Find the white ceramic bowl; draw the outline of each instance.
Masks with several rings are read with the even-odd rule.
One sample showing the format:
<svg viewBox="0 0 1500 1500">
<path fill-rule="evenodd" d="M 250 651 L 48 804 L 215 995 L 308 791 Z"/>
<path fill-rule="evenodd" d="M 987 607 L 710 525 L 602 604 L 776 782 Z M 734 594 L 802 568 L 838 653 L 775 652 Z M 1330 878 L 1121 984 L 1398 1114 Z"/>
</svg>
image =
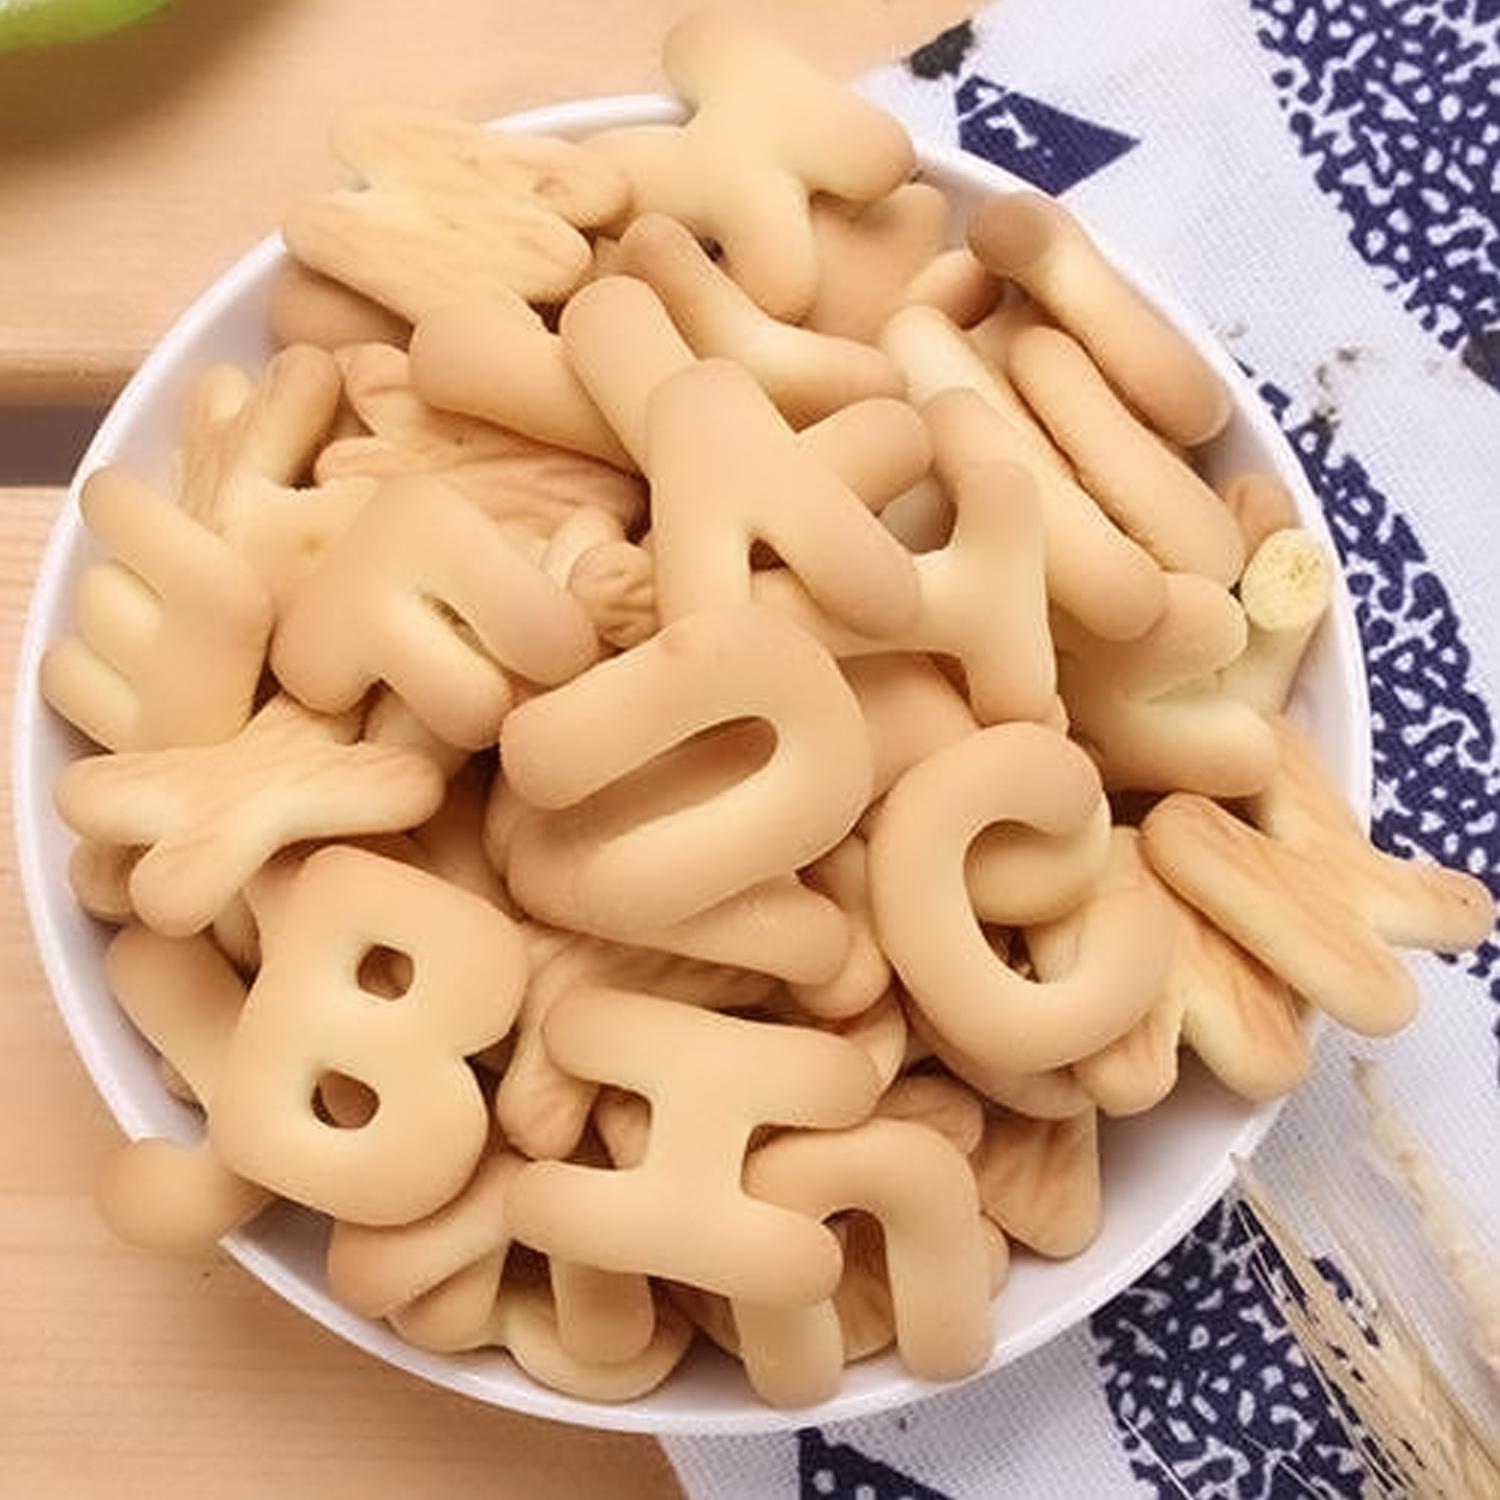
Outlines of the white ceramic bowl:
<svg viewBox="0 0 1500 1500">
<path fill-rule="evenodd" d="M 39 700 L 36 671 L 42 649 L 69 629 L 73 584 L 92 552 L 78 517 L 75 483 L 42 560 L 19 662 L 14 721 L 14 804 L 22 881 L 39 948 L 58 1006 L 96 1086 L 127 1134 L 195 1138 L 198 1119 L 160 1086 L 151 1052 L 113 1002 L 103 982 L 101 956 L 107 933 L 77 909 L 65 877 L 72 838 L 53 811 L 50 789 L 57 771 L 86 747 Z M 1231 1155 L 1253 1151 L 1275 1117 L 1276 1106 L 1248 1107 L 1189 1063 L 1173 1096 L 1144 1117 L 1109 1123 L 1103 1138 L 1103 1232 L 1082 1256 L 1055 1264 L 1019 1252 L 1008 1284 L 996 1304 L 992 1369 L 1016 1360 L 1096 1309 L 1165 1254 L 1223 1192 L 1232 1178 Z M 478 1400 L 547 1417 L 597 1427 L 683 1433 L 742 1433 L 852 1417 L 908 1403 L 937 1388 L 908 1377 L 892 1354 L 849 1368 L 837 1397 L 818 1407 L 788 1414 L 760 1404 L 730 1361 L 708 1348 L 698 1349 L 662 1390 L 619 1408 L 578 1401 L 534 1385 L 500 1352 L 447 1358 L 408 1347 L 384 1326 L 350 1315 L 327 1293 L 322 1270 L 326 1227 L 310 1213 L 281 1204 L 226 1241 L 226 1249 L 264 1283 L 327 1327 L 384 1360 Z M 265 301 L 284 250 L 276 237 L 262 242 L 201 296 L 152 352 L 109 413 L 84 459 L 78 475 L 117 461 L 158 482 L 167 479 L 182 401 L 193 374 L 212 362 L 234 361 L 255 369 L 269 356 Z M 1330 618 L 1320 632 L 1298 686 L 1294 708 L 1362 817 L 1369 787 L 1368 711 L 1362 665 L 1348 601 L 1340 586 Z M 1210 479 L 1255 467 L 1275 472 L 1295 494 L 1304 523 L 1326 537 L 1320 511 L 1291 452 L 1249 384 L 1207 330 L 1144 274 L 1116 261 L 1218 369 L 1234 394 L 1235 417 L 1205 455 Z M 574 102 L 506 120 L 511 127 L 580 137 L 606 127 L 678 119 L 678 105 L 655 95 Z M 922 171 L 963 206 L 976 195 L 1025 185 L 975 158 L 944 150 L 923 149 Z"/>
</svg>

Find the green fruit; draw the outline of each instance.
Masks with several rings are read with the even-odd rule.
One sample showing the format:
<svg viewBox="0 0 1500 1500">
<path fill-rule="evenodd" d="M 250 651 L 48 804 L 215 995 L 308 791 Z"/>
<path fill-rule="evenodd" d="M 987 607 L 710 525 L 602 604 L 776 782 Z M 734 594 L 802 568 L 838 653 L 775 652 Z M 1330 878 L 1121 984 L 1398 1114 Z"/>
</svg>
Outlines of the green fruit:
<svg viewBox="0 0 1500 1500">
<path fill-rule="evenodd" d="M 79 41 L 115 30 L 161 7 L 166 0 L 0 0 L 0 52 L 57 43 Z"/>
</svg>

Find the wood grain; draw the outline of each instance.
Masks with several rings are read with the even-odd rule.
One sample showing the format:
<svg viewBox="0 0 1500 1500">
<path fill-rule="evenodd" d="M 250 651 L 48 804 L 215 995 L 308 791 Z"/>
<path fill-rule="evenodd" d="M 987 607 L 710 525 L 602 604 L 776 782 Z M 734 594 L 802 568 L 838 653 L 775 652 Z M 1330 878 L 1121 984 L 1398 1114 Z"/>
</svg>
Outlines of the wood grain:
<svg viewBox="0 0 1500 1500">
<path fill-rule="evenodd" d="M 154 1258 L 113 1241 L 94 1212 L 89 1190 L 93 1174 L 118 1134 L 69 1045 L 40 969 L 22 907 L 12 840 L 7 831 L 0 861 L 0 1495 L 5 1500 L 314 1500 L 394 1500 L 448 1494 L 536 1500 L 605 1496 L 625 1500 L 674 1500 L 682 1493 L 660 1449 L 652 1440 L 570 1428 L 483 1407 L 404 1375 L 343 1343 L 269 1293 L 225 1256 L 189 1261 Z M 0 489 L 0 674 L 6 759 L 16 648 L 37 559 L 62 491 Z M 0 811 L 11 826 L 8 778 Z"/>
<path fill-rule="evenodd" d="M 344 106 L 374 101 L 439 105 L 479 119 L 560 99 L 661 87 L 656 55 L 666 26 L 698 0 L 428 0 L 417 6 L 404 0 L 173 0 L 166 10 L 116 37 L 83 46 L 0 57 L 0 244 L 3 248 L 4 296 L 0 298 L 0 402 L 88 403 L 111 396 L 175 316 L 228 264 L 277 224 L 291 198 L 338 176 L 325 147 L 329 119 Z M 905 53 L 973 11 L 978 0 L 741 0 L 827 65 L 847 75 Z"/>
</svg>

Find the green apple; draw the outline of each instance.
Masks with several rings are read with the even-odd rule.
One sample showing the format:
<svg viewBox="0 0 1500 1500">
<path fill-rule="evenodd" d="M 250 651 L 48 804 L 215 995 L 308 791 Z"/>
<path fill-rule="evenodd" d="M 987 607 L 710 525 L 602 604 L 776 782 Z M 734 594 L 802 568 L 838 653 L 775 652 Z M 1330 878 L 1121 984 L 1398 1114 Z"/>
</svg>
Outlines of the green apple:
<svg viewBox="0 0 1500 1500">
<path fill-rule="evenodd" d="M 57 43 L 77 41 L 107 33 L 127 24 L 162 6 L 166 0 L 0 0 L 0 52 Z"/>
</svg>

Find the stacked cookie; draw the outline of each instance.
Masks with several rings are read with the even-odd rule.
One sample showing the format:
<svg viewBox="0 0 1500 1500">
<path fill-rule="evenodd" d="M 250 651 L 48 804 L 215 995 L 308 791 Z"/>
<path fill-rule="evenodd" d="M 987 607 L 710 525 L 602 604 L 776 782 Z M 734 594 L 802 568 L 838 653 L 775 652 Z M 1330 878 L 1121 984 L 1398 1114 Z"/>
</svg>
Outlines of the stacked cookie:
<svg viewBox="0 0 1500 1500">
<path fill-rule="evenodd" d="M 847 1363 L 893 1345 L 916 1376 L 956 1380 L 984 1364 L 1013 1242 L 1050 1257 L 1083 1250 L 1100 1224 L 1099 1119 L 1147 1110 L 1172 1091 L 1183 1046 L 1247 1099 L 1287 1092 L 1307 1071 L 1306 1006 L 1374 1036 L 1409 1020 L 1416 994 L 1390 944 L 1459 949 L 1486 935 L 1494 907 L 1476 880 L 1375 852 L 1283 708 L 1332 589 L 1331 561 L 1265 475 L 1214 492 L 1193 461 L 1230 417 L 1223 384 L 1053 201 L 1025 192 L 990 199 L 959 225 L 894 121 L 744 25 L 708 11 L 674 29 L 664 58 L 689 120 L 558 142 L 397 111 L 351 119 L 335 142 L 362 182 L 295 207 L 271 319 L 281 349 L 262 372 L 205 369 L 185 409 L 174 495 L 110 468 L 85 482 L 83 516 L 103 556 L 79 582 L 75 632 L 43 661 L 47 700 L 100 747 L 58 779 L 79 902 L 117 928 L 106 967 L 118 1003 L 161 1055 L 164 1084 L 203 1111 L 201 1142 L 135 1141 L 112 1161 L 100 1192 L 107 1217 L 128 1239 L 170 1250 L 199 1250 L 283 1197 L 329 1218 L 328 1284 L 345 1305 L 433 1351 L 505 1348 L 535 1380 L 587 1400 L 629 1400 L 667 1379 L 698 1331 L 737 1357 L 762 1398 L 793 1407 L 828 1398 Z"/>
</svg>

